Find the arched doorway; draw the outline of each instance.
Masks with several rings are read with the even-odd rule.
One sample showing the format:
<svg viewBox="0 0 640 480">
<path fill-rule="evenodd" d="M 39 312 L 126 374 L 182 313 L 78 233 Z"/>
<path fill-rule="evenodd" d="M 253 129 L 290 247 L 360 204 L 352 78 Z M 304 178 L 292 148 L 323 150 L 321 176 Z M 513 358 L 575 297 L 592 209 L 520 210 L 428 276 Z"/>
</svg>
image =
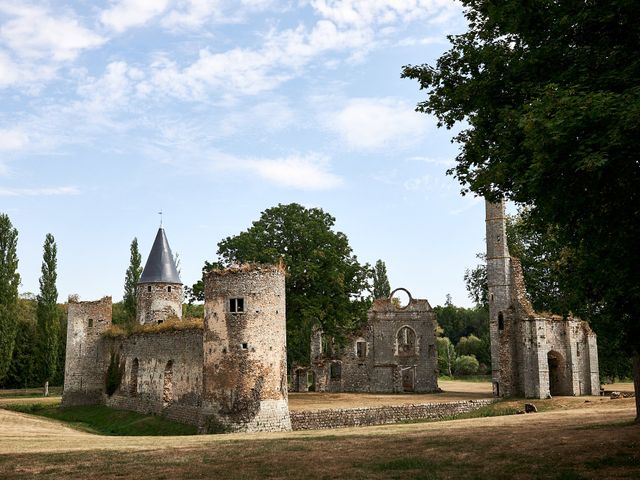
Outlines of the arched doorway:
<svg viewBox="0 0 640 480">
<path fill-rule="evenodd" d="M 172 402 L 173 398 L 173 385 L 172 381 L 173 369 L 173 362 L 171 359 L 166 365 L 164 372 L 163 400 L 163 406 L 166 407 Z"/>
<path fill-rule="evenodd" d="M 547 356 L 548 360 L 549 380 L 549 388 L 551 396 L 562 395 L 568 395 L 565 375 L 565 363 L 564 359 L 560 353 L 556 351 L 550 351 Z"/>
</svg>

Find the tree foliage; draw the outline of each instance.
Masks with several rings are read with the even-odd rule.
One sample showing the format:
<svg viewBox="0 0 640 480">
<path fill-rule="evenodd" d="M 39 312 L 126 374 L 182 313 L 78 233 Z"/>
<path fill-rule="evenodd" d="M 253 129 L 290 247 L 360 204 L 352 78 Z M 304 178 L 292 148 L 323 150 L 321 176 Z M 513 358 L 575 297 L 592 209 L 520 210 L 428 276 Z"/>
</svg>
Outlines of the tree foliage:
<svg viewBox="0 0 640 480">
<path fill-rule="evenodd" d="M 17 327 L 16 314 L 18 295 L 18 287 L 20 283 L 20 276 L 17 270 L 18 265 L 17 248 L 18 232 L 13 226 L 7 214 L 0 214 L 0 381 L 4 378 L 8 370 L 12 358 Z"/>
<path fill-rule="evenodd" d="M 127 321 L 132 322 L 136 319 L 137 300 L 136 295 L 138 282 L 142 273 L 142 268 L 141 264 L 142 260 L 139 251 L 137 238 L 134 238 L 131 243 L 130 250 L 130 262 L 126 272 L 124 287 L 123 304 L 124 312 L 126 313 Z"/>
<path fill-rule="evenodd" d="M 368 287 L 369 265 L 361 265 L 353 253 L 345 234 L 333 230 L 335 218 L 318 208 L 307 208 L 295 203 L 285 205 L 281 204 L 264 211 L 248 230 L 223 240 L 218 245 L 218 254 L 223 265 L 248 262 L 277 263 L 282 259 L 286 266 L 287 347 L 290 365 L 294 362 L 303 364 L 309 362 L 309 346 L 311 329 L 314 324 L 319 324 L 327 335 L 340 339 L 365 321 L 370 302 L 365 296 Z"/>
<path fill-rule="evenodd" d="M 471 355 L 459 355 L 455 360 L 454 366 L 454 370 L 457 375 L 472 375 L 478 373 L 479 363 L 475 356 Z"/>
<path fill-rule="evenodd" d="M 502 196 L 530 207 L 530 217 L 538 232 L 553 228 L 559 244 L 565 249 L 564 265 L 572 281 L 567 286 L 568 307 L 584 318 L 591 318 L 597 333 L 612 329 L 621 339 L 620 346 L 634 356 L 638 422 L 640 418 L 640 281 L 637 271 L 640 253 L 636 243 L 640 235 L 640 163 L 638 157 L 640 130 L 640 3 L 634 0 L 533 2 L 462 0 L 469 25 L 467 33 L 449 37 L 452 47 L 439 58 L 436 65 L 406 66 L 402 75 L 417 79 L 429 97 L 418 105 L 418 111 L 436 114 L 440 124 L 449 128 L 463 122 L 463 130 L 454 138 L 462 146 L 453 172 L 466 189 L 494 200 Z M 602 322 L 594 314 L 607 312 Z"/>
<path fill-rule="evenodd" d="M 453 375 L 455 364 L 455 360 L 457 356 L 454 346 L 449 338 L 445 337 L 437 337 L 436 342 L 438 357 L 438 366 L 440 375 L 446 374 L 450 377 Z"/>
<path fill-rule="evenodd" d="M 387 274 L 387 271 L 385 262 L 381 260 L 377 260 L 372 272 L 373 282 L 373 299 L 385 299 L 390 297 L 391 293 L 391 289 Z"/>
<path fill-rule="evenodd" d="M 40 291 L 37 300 L 38 349 L 39 371 L 40 377 L 43 382 L 47 381 L 52 382 L 57 372 L 60 340 L 60 325 L 59 312 L 57 303 L 58 293 L 56 285 L 57 277 L 57 247 L 53 235 L 49 233 L 46 236 L 43 248 L 43 259 L 41 269 L 41 276 L 39 281 Z"/>
</svg>

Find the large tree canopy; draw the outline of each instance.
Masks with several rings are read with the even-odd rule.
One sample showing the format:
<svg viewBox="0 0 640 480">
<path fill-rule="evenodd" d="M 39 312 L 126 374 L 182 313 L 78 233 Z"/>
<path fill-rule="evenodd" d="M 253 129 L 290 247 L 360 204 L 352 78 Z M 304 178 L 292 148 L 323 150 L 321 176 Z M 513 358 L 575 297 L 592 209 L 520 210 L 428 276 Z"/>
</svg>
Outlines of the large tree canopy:
<svg viewBox="0 0 640 480">
<path fill-rule="evenodd" d="M 18 265 L 17 248 L 18 232 L 13 226 L 7 214 L 0 214 L 0 382 L 7 373 L 12 357 L 17 327 L 16 315 L 18 295 L 18 287 L 20 283 L 20 276 L 17 270 Z"/>
<path fill-rule="evenodd" d="M 308 209 L 298 204 L 294 203 L 286 205 L 280 204 L 263 212 L 247 231 L 221 241 L 218 245 L 218 254 L 225 265 L 245 262 L 276 263 L 282 259 L 287 267 L 286 291 L 288 360 L 290 365 L 294 362 L 304 364 L 309 363 L 309 346 L 311 329 L 315 323 L 320 324 L 326 333 L 339 339 L 358 326 L 366 319 L 366 312 L 370 303 L 363 295 L 368 288 L 369 265 L 360 265 L 349 244 L 345 234 L 333 230 L 335 219 L 317 207 Z"/>
<path fill-rule="evenodd" d="M 542 233 L 551 224 L 567 252 L 566 265 L 571 273 L 570 297 L 572 311 L 587 317 L 593 312 L 608 311 L 607 321 L 595 323 L 596 331 L 619 331 L 621 345 L 634 356 L 637 408 L 640 413 L 640 277 L 637 273 L 640 254 L 637 245 L 640 234 L 640 49 L 640 3 L 635 0 L 538 0 L 529 2 L 462 0 L 470 27 L 466 33 L 449 37 L 452 47 L 439 58 L 436 65 L 406 66 L 402 75 L 418 80 L 429 96 L 417 106 L 419 111 L 436 114 L 441 124 L 449 128 L 460 122 L 463 129 L 455 139 L 462 146 L 453 172 L 467 190 L 494 199 L 502 196 L 532 207 L 531 217 Z"/>
</svg>

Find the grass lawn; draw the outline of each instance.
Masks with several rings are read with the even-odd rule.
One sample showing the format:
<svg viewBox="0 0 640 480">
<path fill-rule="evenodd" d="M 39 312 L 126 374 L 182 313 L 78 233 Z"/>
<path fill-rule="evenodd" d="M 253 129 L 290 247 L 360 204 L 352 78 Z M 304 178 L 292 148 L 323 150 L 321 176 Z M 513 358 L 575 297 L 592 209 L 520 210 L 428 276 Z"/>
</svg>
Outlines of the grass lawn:
<svg viewBox="0 0 640 480">
<path fill-rule="evenodd" d="M 60 408 L 59 404 L 55 405 L 39 403 L 29 404 L 9 404 L 2 407 L 9 410 L 37 415 L 64 422 L 75 428 L 92 433 L 104 435 L 157 436 L 193 435 L 197 433 L 196 427 L 175 422 L 153 415 L 145 415 L 134 412 L 111 409 L 105 406 L 88 406 Z"/>
</svg>

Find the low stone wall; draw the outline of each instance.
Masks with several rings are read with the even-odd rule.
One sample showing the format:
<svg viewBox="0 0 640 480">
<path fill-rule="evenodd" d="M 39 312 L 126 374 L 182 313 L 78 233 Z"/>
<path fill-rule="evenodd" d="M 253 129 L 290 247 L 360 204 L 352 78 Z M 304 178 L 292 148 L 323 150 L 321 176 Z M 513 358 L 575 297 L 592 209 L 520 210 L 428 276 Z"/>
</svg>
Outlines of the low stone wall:
<svg viewBox="0 0 640 480">
<path fill-rule="evenodd" d="M 329 409 L 314 411 L 306 411 L 290 412 L 292 430 L 306 430 L 361 426 L 368 426 L 397 423 L 405 421 L 428 419 L 439 419 L 458 414 L 469 412 L 494 403 L 496 399 L 485 399 L 481 400 L 475 400 L 439 403 L 414 404 L 394 406 L 351 408 L 343 409 Z"/>
</svg>

